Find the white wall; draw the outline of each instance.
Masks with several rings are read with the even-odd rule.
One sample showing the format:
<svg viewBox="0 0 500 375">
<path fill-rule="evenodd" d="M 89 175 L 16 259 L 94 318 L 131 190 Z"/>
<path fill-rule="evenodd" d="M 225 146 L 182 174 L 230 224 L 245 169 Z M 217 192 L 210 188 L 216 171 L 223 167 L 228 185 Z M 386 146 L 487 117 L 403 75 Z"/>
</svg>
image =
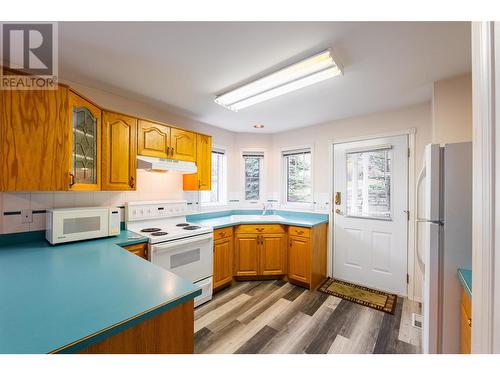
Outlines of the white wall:
<svg viewBox="0 0 500 375">
<path fill-rule="evenodd" d="M 432 142 L 442 144 L 447 143 L 468 142 L 472 141 L 472 77 L 469 72 L 468 74 L 461 75 L 434 82 L 433 87 L 432 110 L 433 123 L 432 138 Z"/>
</svg>

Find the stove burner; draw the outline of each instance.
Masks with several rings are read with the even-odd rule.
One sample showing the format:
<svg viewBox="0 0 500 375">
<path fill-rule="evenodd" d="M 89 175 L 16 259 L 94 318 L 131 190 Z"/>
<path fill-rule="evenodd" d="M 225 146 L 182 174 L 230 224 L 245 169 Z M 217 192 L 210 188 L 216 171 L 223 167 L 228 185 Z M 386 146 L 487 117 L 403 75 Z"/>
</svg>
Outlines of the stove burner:
<svg viewBox="0 0 500 375">
<path fill-rule="evenodd" d="M 166 232 L 159 231 L 161 232 L 155 232 L 151 233 L 151 236 L 161 236 L 169 234 Z"/>
<path fill-rule="evenodd" d="M 175 225 L 177 226 L 175 227 L 186 227 L 190 225 L 191 224 L 185 223 L 180 223 Z"/>
<path fill-rule="evenodd" d="M 161 231 L 161 228 L 145 228 L 140 231 L 142 232 L 149 233 L 153 232 L 157 232 Z"/>
<path fill-rule="evenodd" d="M 182 228 L 185 230 L 194 230 L 199 229 L 202 227 L 198 226 L 189 225 Z"/>
</svg>

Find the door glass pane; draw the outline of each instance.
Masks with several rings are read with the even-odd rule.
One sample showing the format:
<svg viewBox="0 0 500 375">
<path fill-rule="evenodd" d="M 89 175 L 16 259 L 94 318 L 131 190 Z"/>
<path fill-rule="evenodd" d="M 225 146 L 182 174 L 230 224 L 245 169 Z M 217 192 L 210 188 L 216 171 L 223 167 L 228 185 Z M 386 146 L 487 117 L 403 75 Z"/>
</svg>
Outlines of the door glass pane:
<svg viewBox="0 0 500 375">
<path fill-rule="evenodd" d="M 346 212 L 347 216 L 367 217 L 391 220 L 391 176 L 392 170 L 391 163 L 392 153 L 391 149 L 377 150 L 347 153 L 346 157 L 347 183 L 347 189 Z"/>
<path fill-rule="evenodd" d="M 83 107 L 77 107 L 73 109 L 73 174 L 75 177 L 75 183 L 90 184 L 97 184 L 96 168 L 97 150 L 96 144 L 97 140 L 97 130 L 96 132 L 97 123 L 96 119 L 88 109 Z"/>
</svg>

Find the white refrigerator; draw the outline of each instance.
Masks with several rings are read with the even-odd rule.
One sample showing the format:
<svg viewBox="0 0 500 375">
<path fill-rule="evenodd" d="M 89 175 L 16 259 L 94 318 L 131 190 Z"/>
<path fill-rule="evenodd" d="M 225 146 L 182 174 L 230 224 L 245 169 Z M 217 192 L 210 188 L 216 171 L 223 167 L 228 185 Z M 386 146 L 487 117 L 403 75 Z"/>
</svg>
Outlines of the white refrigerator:
<svg viewBox="0 0 500 375">
<path fill-rule="evenodd" d="M 417 216 L 416 227 L 417 249 L 417 260 L 424 274 L 422 307 L 423 315 L 423 327 L 422 344 L 424 353 L 460 353 L 460 315 L 461 287 L 457 274 L 457 268 L 470 268 L 472 255 L 472 142 L 443 145 L 432 144 L 426 145 L 423 168 L 419 175 L 416 189 L 417 199 Z"/>
</svg>

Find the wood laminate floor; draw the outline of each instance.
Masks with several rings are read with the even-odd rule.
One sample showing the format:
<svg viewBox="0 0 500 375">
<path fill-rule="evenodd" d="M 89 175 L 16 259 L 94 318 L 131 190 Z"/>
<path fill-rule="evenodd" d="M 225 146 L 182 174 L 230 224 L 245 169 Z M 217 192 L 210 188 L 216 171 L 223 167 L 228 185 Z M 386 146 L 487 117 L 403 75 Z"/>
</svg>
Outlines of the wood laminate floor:
<svg viewBox="0 0 500 375">
<path fill-rule="evenodd" d="M 292 285 L 281 280 L 234 282 L 232 286 L 216 294 L 213 300 L 195 309 L 195 353 L 306 353 L 310 354 L 329 353 L 421 353 L 421 330 L 411 325 L 412 312 L 421 313 L 419 304 L 404 298 L 398 298 L 395 314 L 391 315 L 316 291 L 312 292 L 300 287 Z"/>
</svg>

